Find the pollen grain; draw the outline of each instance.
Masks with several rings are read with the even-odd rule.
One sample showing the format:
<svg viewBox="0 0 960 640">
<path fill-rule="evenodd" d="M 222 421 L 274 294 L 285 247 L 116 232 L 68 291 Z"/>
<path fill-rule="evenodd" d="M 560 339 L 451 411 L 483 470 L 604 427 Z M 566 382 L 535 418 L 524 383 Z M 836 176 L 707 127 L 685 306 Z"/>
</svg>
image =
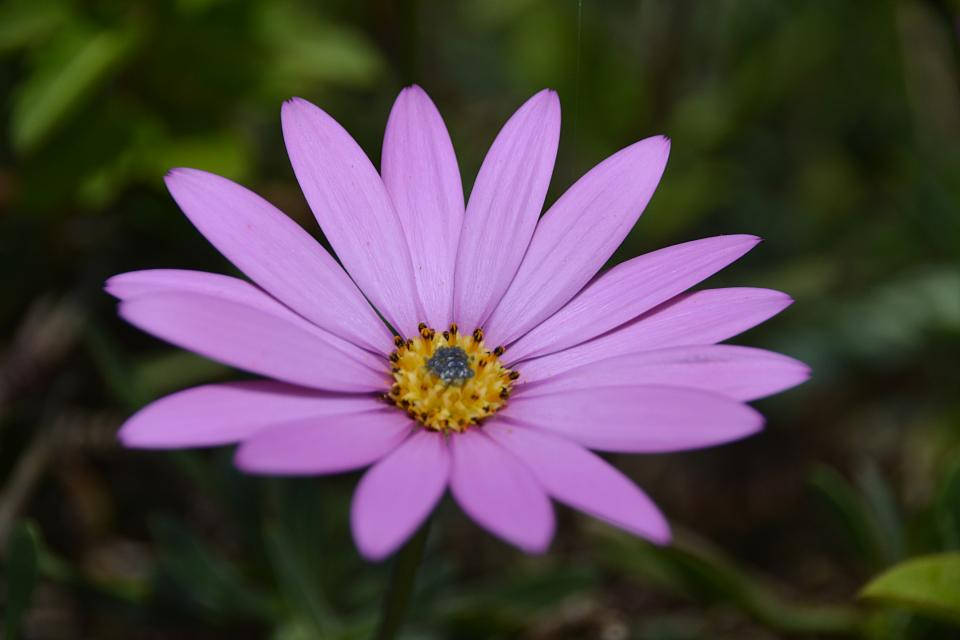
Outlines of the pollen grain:
<svg viewBox="0 0 960 640">
<path fill-rule="evenodd" d="M 446 330 L 438 333 L 421 322 L 418 338 L 404 340 L 398 336 L 394 340 L 396 347 L 389 357 L 394 383 L 384 399 L 406 413 L 425 428 L 444 433 L 464 432 L 472 425 L 476 425 L 505 406 L 518 373 L 505 367 L 499 357 L 504 352 L 502 347 L 491 350 L 484 346 L 482 328 L 466 335 L 461 333 L 455 323 Z"/>
</svg>

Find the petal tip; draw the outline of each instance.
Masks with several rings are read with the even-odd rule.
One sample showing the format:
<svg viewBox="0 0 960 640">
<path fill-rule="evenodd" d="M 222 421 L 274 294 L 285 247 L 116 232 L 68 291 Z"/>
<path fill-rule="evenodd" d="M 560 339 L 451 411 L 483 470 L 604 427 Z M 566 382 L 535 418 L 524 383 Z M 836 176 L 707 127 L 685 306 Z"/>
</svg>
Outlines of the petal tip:
<svg viewBox="0 0 960 640">
<path fill-rule="evenodd" d="M 668 158 L 672 145 L 672 139 L 665 135 L 660 135 L 655 137 L 659 142 L 661 147 L 660 151 L 665 163 L 667 156 Z"/>
<path fill-rule="evenodd" d="M 790 385 L 784 389 L 784 391 L 803 384 L 810 380 L 812 376 L 812 367 L 801 361 L 793 359 L 791 359 L 792 363 L 795 368 L 795 379 L 792 380 Z"/>
<path fill-rule="evenodd" d="M 758 244 L 762 242 L 762 238 L 751 234 L 731 234 L 725 237 L 730 243 L 729 247 L 736 250 L 738 259 L 755 248 Z"/>
<path fill-rule="evenodd" d="M 402 88 L 394 102 L 394 106 L 391 110 L 390 118 L 395 117 L 395 113 L 399 107 L 416 112 L 422 109 L 436 111 L 436 107 L 426 91 L 417 84 L 412 84 Z"/>
<path fill-rule="evenodd" d="M 546 535 L 521 542 L 517 541 L 513 542 L 525 553 L 532 555 L 541 555 L 546 553 L 549 549 L 551 545 L 554 533 L 552 528 Z"/>
<path fill-rule="evenodd" d="M 166 442 L 162 434 L 156 434 L 141 421 L 136 420 L 138 414 L 135 414 L 120 428 L 116 435 L 117 439 L 123 447 L 133 449 L 172 449 L 181 448 Z"/>
<path fill-rule="evenodd" d="M 427 92 L 419 85 L 415 83 L 413 83 L 402 88 L 400 92 L 401 95 L 427 96 Z"/>
<path fill-rule="evenodd" d="M 218 175 L 200 169 L 184 167 L 179 167 L 168 170 L 164 177 L 164 182 L 169 192 L 176 198 L 177 193 L 186 188 L 203 188 L 202 181 L 224 181 L 225 179 Z"/>
<path fill-rule="evenodd" d="M 118 305 L 117 310 L 117 315 L 127 322 L 136 326 L 137 324 L 133 316 L 136 308 L 131 300 L 122 299 Z"/>
<path fill-rule="evenodd" d="M 645 535 L 645 539 L 651 543 L 658 546 L 666 546 L 672 543 L 673 537 L 672 532 L 668 524 L 664 521 L 662 529 L 659 528 L 655 531 L 650 531 Z"/>
<path fill-rule="evenodd" d="M 184 178 L 188 177 L 196 170 L 184 167 L 177 167 L 171 168 L 165 173 L 163 179 L 168 188 L 171 188 L 171 183 L 177 182 Z"/>
<path fill-rule="evenodd" d="M 249 449 L 245 443 L 241 443 L 234 453 L 233 460 L 234 466 L 241 471 L 248 474 L 257 474 L 270 473 L 270 471 L 263 468 L 262 464 L 257 464 L 252 460 Z"/>
<path fill-rule="evenodd" d="M 547 117 L 555 117 L 559 114 L 560 106 L 559 94 L 554 89 L 545 88 L 533 95 L 527 102 L 525 106 L 529 106 L 532 109 L 542 109 Z"/>
<path fill-rule="evenodd" d="M 364 543 L 354 535 L 355 543 L 360 554 L 367 561 L 375 563 L 379 563 L 387 559 L 393 553 L 394 549 L 390 548 L 382 548 L 374 546 L 370 546 Z"/>
<path fill-rule="evenodd" d="M 110 277 L 104 281 L 103 286 L 104 292 L 118 299 L 122 299 L 119 290 L 120 283 L 118 279 L 121 274 L 117 274 Z"/>
<path fill-rule="evenodd" d="M 320 109 L 307 100 L 298 96 L 294 96 L 284 101 L 281 107 L 281 120 L 283 122 L 290 118 L 295 117 L 299 114 L 311 108 Z"/>
<path fill-rule="evenodd" d="M 360 525 L 356 512 L 351 511 L 351 528 L 354 541 L 358 551 L 362 557 L 371 562 L 381 562 L 387 559 L 399 550 L 417 531 L 414 531 L 402 536 L 388 536 L 364 533 L 365 529 Z"/>
<path fill-rule="evenodd" d="M 119 430 L 116 435 L 117 440 L 119 441 L 121 445 L 127 448 L 137 448 L 137 439 L 135 431 L 130 428 L 128 424 L 124 424 Z"/>
<path fill-rule="evenodd" d="M 355 510 L 351 514 L 351 527 L 354 541 L 358 551 L 363 558 L 371 562 L 380 562 L 386 559 L 394 553 L 401 545 L 405 540 L 390 540 L 383 537 L 379 539 L 374 539 L 363 533 L 364 529 L 359 525 Z"/>
<path fill-rule="evenodd" d="M 777 314 L 793 304 L 795 300 L 792 296 L 784 292 L 773 289 L 757 288 L 744 288 L 745 291 L 750 291 L 752 299 L 758 302 L 762 301 L 769 303 L 773 303 L 777 305 Z"/>
<path fill-rule="evenodd" d="M 766 420 L 764 415 L 749 405 L 744 405 L 752 414 L 750 421 L 746 422 L 743 434 L 744 437 L 755 435 L 764 429 Z"/>
</svg>

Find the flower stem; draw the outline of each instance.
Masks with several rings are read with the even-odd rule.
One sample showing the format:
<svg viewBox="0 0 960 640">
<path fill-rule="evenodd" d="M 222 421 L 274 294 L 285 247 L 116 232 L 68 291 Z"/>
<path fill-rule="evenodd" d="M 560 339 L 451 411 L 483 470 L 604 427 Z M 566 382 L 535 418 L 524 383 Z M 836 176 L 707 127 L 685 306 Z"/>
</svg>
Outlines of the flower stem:
<svg viewBox="0 0 960 640">
<path fill-rule="evenodd" d="M 394 558 L 390 583 L 384 599 L 379 628 L 376 640 L 393 640 L 403 624 L 428 535 L 430 520 L 428 519 L 421 527 L 419 531 L 410 539 Z"/>
</svg>

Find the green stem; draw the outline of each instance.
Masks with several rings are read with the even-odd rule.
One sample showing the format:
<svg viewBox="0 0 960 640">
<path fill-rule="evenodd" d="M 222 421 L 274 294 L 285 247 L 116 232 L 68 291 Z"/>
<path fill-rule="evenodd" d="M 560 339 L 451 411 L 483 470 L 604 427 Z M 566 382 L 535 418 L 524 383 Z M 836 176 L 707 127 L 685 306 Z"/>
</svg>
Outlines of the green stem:
<svg viewBox="0 0 960 640">
<path fill-rule="evenodd" d="M 416 576 L 422 557 L 431 521 L 427 520 L 416 533 L 397 554 L 394 559 L 390 583 L 384 600 L 379 629 L 376 636 L 376 640 L 393 640 L 403 623 L 414 586 Z"/>
</svg>

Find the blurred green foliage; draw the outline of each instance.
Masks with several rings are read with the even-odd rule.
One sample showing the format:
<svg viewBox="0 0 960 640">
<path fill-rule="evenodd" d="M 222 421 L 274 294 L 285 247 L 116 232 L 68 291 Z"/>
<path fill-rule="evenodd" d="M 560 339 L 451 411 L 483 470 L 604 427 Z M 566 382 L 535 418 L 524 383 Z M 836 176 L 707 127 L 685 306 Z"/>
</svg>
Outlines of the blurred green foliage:
<svg viewBox="0 0 960 640">
<path fill-rule="evenodd" d="M 874 599 L 937 616 L 941 616 L 955 623 L 960 621 L 960 553 L 945 553 L 917 558 L 898 565 L 872 580 L 860 593 L 863 598 Z"/>
<path fill-rule="evenodd" d="M 222 366 L 171 349 L 121 324 L 100 286 L 109 274 L 150 266 L 231 270 L 191 227 L 162 189 L 162 175 L 173 166 L 192 166 L 223 174 L 256 189 L 317 234 L 284 154 L 278 120 L 280 101 L 297 94 L 323 105 L 375 159 L 391 102 L 402 85 L 417 81 L 435 98 L 452 133 L 467 189 L 499 125 L 524 98 L 546 85 L 560 90 L 565 126 L 549 201 L 598 160 L 641 137 L 663 132 L 673 138 L 672 157 L 658 193 L 614 261 L 667 244 L 719 233 L 756 233 L 767 241 L 710 284 L 770 286 L 795 295 L 794 307 L 741 340 L 789 353 L 814 365 L 814 378 L 801 389 L 759 403 L 770 425 L 762 436 L 717 450 L 615 460 L 659 501 L 680 533 L 676 545 L 660 550 L 562 509 L 559 537 L 546 557 L 529 558 L 494 541 L 445 502 L 435 518 L 404 638 L 630 638 L 646 640 L 854 637 L 882 640 L 950 638 L 960 635 L 956 552 L 960 551 L 960 116 L 960 8 L 954 0 L 817 1 L 439 0 L 235 0 L 0 0 L 0 266 L 4 275 L 0 317 L 0 518 L 6 634 L 30 638 L 365 638 L 374 632 L 389 567 L 364 564 L 350 541 L 346 510 L 355 478 L 277 479 L 246 478 L 231 468 L 229 451 L 159 453 L 123 451 L 113 438 L 121 419 L 153 398 L 193 384 L 236 376 Z"/>
<path fill-rule="evenodd" d="M 37 580 L 37 554 L 36 533 L 30 523 L 22 523 L 10 535 L 5 555 L 8 560 L 6 568 L 7 586 L 4 619 L 4 637 L 11 640 L 19 637 L 24 615 L 30 603 Z"/>
</svg>

